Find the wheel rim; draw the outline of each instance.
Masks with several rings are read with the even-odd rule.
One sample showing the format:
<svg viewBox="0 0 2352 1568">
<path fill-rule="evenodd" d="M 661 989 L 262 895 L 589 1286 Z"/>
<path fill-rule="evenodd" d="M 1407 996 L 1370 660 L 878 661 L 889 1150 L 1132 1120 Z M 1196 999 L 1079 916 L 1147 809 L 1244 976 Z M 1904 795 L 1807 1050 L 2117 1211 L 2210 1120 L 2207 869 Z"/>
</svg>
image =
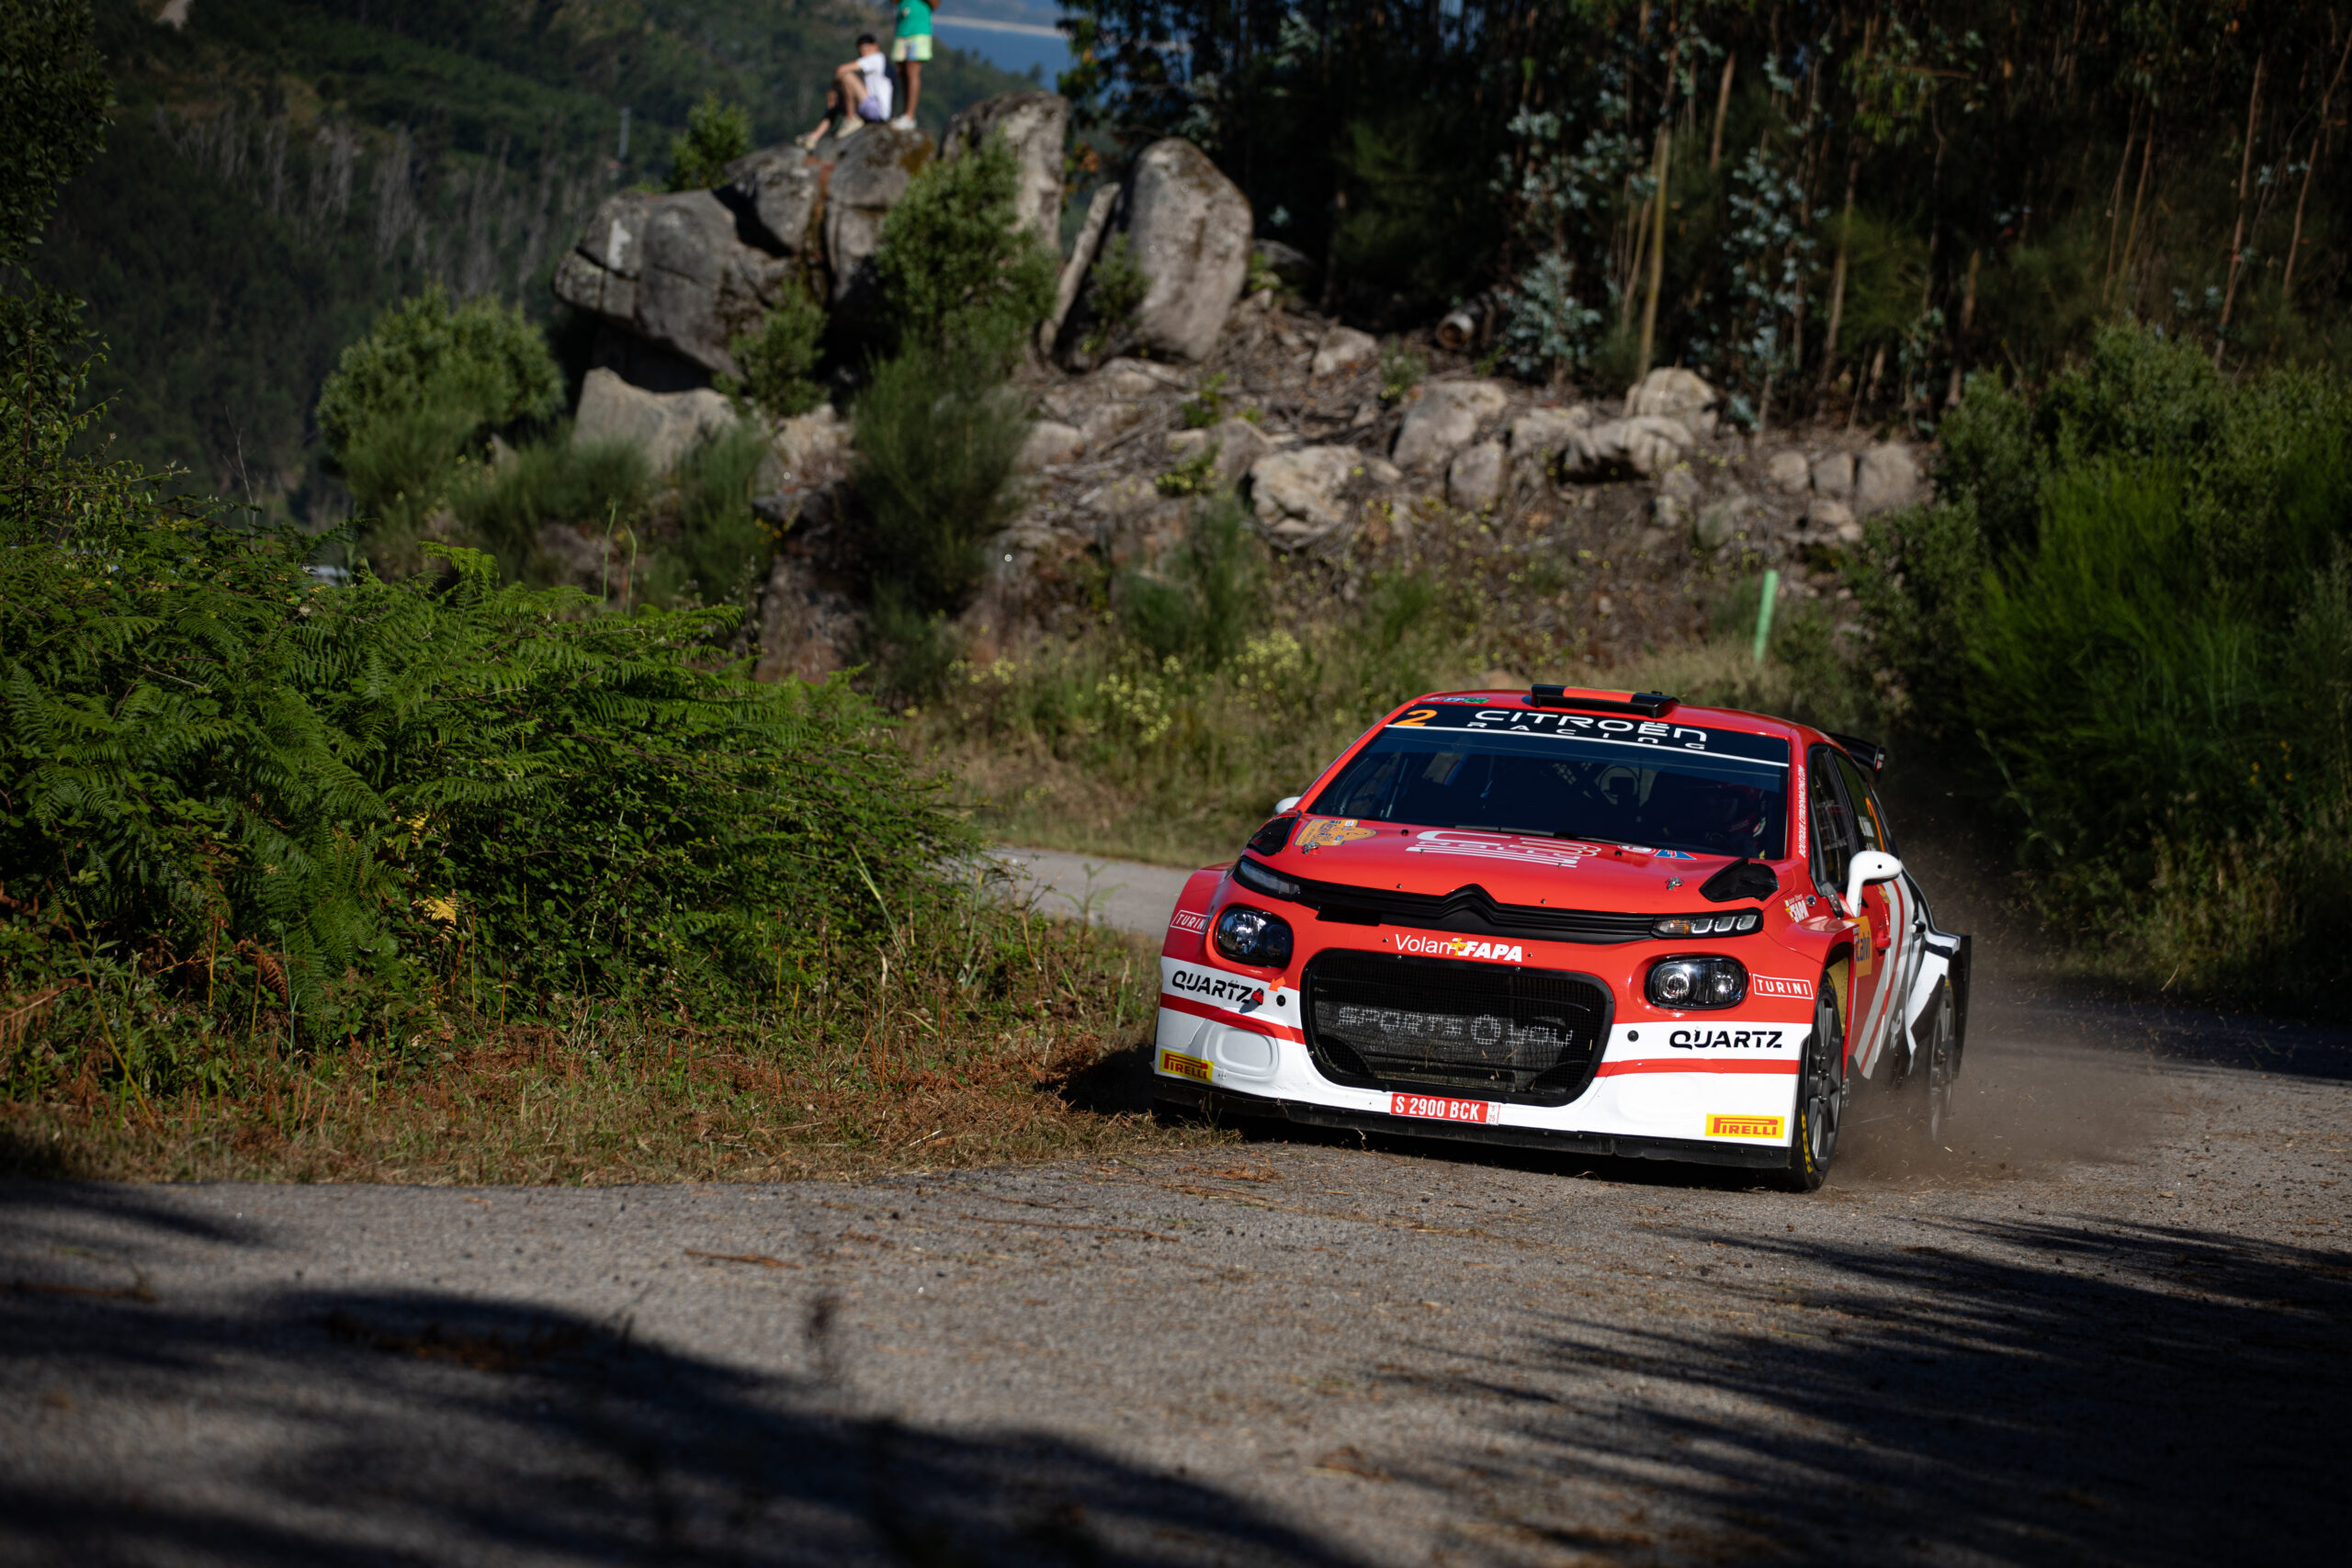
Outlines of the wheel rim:
<svg viewBox="0 0 2352 1568">
<path fill-rule="evenodd" d="M 1806 1116 L 1811 1157 L 1816 1168 L 1827 1167 L 1835 1152 L 1842 1096 L 1833 1086 L 1833 1066 L 1840 1043 L 1836 1008 L 1825 998 L 1817 1009 L 1814 1034 L 1815 1060 L 1808 1077 Z"/>
<path fill-rule="evenodd" d="M 1928 1130 L 1931 1139 L 1939 1141 L 1942 1123 L 1950 1117 L 1953 1076 L 1951 1058 L 1955 1027 L 1952 1005 L 1948 994 L 1938 1012 L 1928 1064 Z"/>
</svg>

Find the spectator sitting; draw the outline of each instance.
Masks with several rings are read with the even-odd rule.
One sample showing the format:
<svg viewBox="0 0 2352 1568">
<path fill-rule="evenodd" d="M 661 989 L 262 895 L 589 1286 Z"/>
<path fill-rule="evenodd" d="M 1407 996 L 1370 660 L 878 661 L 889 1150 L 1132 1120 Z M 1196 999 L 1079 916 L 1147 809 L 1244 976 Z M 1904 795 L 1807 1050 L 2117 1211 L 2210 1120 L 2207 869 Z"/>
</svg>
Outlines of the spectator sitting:
<svg viewBox="0 0 2352 1568">
<path fill-rule="evenodd" d="M 842 118 L 836 139 L 845 139 L 863 128 L 865 122 L 886 123 L 890 118 L 892 87 L 888 72 L 888 62 L 874 35 L 863 33 L 856 41 L 857 58 L 837 68 L 823 119 L 800 140 L 800 145 L 812 152 L 838 114 Z"/>
</svg>

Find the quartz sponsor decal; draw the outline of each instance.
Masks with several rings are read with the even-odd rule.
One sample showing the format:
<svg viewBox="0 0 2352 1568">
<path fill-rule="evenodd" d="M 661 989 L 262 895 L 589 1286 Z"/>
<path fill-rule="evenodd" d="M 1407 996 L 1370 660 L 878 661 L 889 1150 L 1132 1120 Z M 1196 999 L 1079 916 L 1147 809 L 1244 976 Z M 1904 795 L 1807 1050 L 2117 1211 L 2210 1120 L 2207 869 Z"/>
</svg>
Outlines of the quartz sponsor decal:
<svg viewBox="0 0 2352 1568">
<path fill-rule="evenodd" d="M 1358 819 L 1310 818 L 1302 824 L 1293 841 L 1293 847 L 1304 854 L 1376 836 L 1377 829 L 1361 825 Z"/>
<path fill-rule="evenodd" d="M 1774 1116 L 1736 1115 L 1716 1113 L 1706 1116 L 1705 1135 L 1709 1137 L 1730 1137 L 1781 1139 L 1785 1136 L 1785 1118 Z"/>
<path fill-rule="evenodd" d="M 1491 1123 L 1499 1122 L 1499 1108 L 1488 1101 L 1400 1093 L 1391 1095 L 1390 1113 L 1394 1115 L 1457 1122 Z"/>
<path fill-rule="evenodd" d="M 1169 988 L 1217 1001 L 1246 1004 L 1263 1000 L 1263 987 L 1247 980 L 1187 970 L 1180 967 L 1174 970 L 1168 982 Z"/>
<path fill-rule="evenodd" d="M 1812 999 L 1814 987 L 1807 981 L 1758 975 L 1750 975 L 1750 991 L 1753 996 Z"/>
<path fill-rule="evenodd" d="M 1780 1030 L 1686 1029 L 1670 1032 L 1668 1042 L 1671 1048 L 1681 1050 L 1747 1049 L 1779 1049 L 1784 1043 L 1784 1032 Z"/>
<path fill-rule="evenodd" d="M 1204 1059 L 1164 1048 L 1159 1052 L 1159 1064 L 1161 1072 L 1188 1078 L 1205 1084 L 1213 1081 L 1213 1064 Z"/>
<path fill-rule="evenodd" d="M 1396 939 L 1399 952 L 1415 954 L 1483 960 L 1518 964 L 1524 963 L 1523 945 L 1466 938 L 1439 938 L 1403 934 Z"/>
<path fill-rule="evenodd" d="M 1206 913 L 1179 909 L 1172 914 L 1169 929 L 1196 933 L 1205 932 L 1207 926 Z"/>
</svg>

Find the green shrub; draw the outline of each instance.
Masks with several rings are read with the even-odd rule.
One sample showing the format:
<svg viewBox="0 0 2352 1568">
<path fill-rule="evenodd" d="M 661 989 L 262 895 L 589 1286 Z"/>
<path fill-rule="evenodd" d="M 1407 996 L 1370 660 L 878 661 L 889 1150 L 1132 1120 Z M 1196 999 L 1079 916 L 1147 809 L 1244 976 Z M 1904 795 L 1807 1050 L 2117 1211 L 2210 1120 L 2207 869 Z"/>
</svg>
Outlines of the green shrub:
<svg viewBox="0 0 2352 1568">
<path fill-rule="evenodd" d="M 562 378 L 543 336 L 516 309 L 485 298 L 453 306 L 438 284 L 381 312 L 368 335 L 346 348 L 324 383 L 316 414 L 329 460 L 344 476 L 362 513 L 380 520 L 394 540 L 410 540 L 429 512 L 447 499 L 459 458 L 494 430 L 554 413 L 561 406 Z"/>
<path fill-rule="evenodd" d="M 1400 401 L 1427 377 L 1429 367 L 1426 356 L 1402 340 L 1391 340 L 1384 348 L 1379 361 L 1380 396 L 1385 402 L 1393 404 Z"/>
<path fill-rule="evenodd" d="M 535 575 L 540 527 L 550 523 L 591 523 L 602 526 L 616 519 L 634 519 L 651 477 L 641 450 L 626 443 L 573 444 L 560 429 L 548 440 L 526 444 L 503 463 L 477 470 L 472 485 L 461 489 L 453 499 L 456 514 L 499 563 L 503 576 L 511 581 L 524 581 Z"/>
<path fill-rule="evenodd" d="M 301 567 L 310 541 L 130 506 L 102 525 L 12 534 L 0 556 L 0 677 L 11 693 L 11 723 L 0 735 L 0 855 L 12 901 L 0 926 L 0 985 L 16 989 L 72 969 L 97 943 L 176 968 L 183 992 L 222 964 L 259 977 L 315 1030 L 355 1029 L 371 1009 L 456 991 L 731 998 L 771 988 L 777 970 L 813 951 L 819 924 L 848 941 L 943 895 L 933 868 L 966 844 L 864 703 L 842 687 L 764 686 L 704 667 L 702 649 L 728 612 L 604 615 L 579 592 L 501 586 L 488 557 L 455 550 L 456 586 L 359 580 L 322 588 Z"/>
<path fill-rule="evenodd" d="M 677 474 L 681 533 L 679 549 L 681 562 L 701 602 L 707 604 L 747 603 L 752 591 L 764 576 L 772 553 L 770 535 L 751 508 L 756 477 L 770 450 L 765 433 L 749 422 L 738 424 L 701 444 L 680 464 Z"/>
<path fill-rule="evenodd" d="M 0 160 L 0 265 L 18 265 L 46 226 L 60 186 L 100 151 L 113 98 L 106 65 L 95 45 L 88 0 L 13 0 L 0 17 L 0 143 L 9 150 Z"/>
<path fill-rule="evenodd" d="M 983 573 L 979 545 L 1006 521 L 1006 488 L 1028 425 L 1019 400 L 1001 383 L 997 355 L 987 345 L 936 349 L 919 343 L 877 367 L 854 410 L 857 453 L 852 484 L 873 521 L 871 539 L 876 581 L 889 584 L 910 614 L 922 616 L 959 608 Z"/>
<path fill-rule="evenodd" d="M 1115 596 L 1121 626 L 1127 637 L 1156 663 L 1173 660 L 1202 671 L 1222 669 L 1256 627 L 1263 598 L 1264 551 L 1240 503 L 1228 493 L 1194 507 L 1185 538 L 1157 576 L 1129 572 L 1119 581 Z"/>
<path fill-rule="evenodd" d="M 809 412 L 825 400 L 824 388 L 813 378 L 828 319 L 825 310 L 805 288 L 794 282 L 766 315 L 758 332 L 732 339 L 729 349 L 745 371 L 740 379 L 723 375 L 714 378 L 714 387 L 731 399 L 750 401 L 771 418 L 781 420 Z"/>
<path fill-rule="evenodd" d="M 1154 483 L 1157 493 L 1166 497 L 1178 498 L 1199 495 L 1209 491 L 1215 485 L 1214 470 L 1220 450 L 1217 443 L 1207 443 L 1195 454 L 1156 477 Z"/>
<path fill-rule="evenodd" d="M 1194 395 L 1181 405 L 1180 413 L 1186 429 L 1204 429 L 1219 423 L 1226 415 L 1228 399 L 1227 389 L 1228 378 L 1227 372 L 1218 371 L 1204 378 Z"/>
<path fill-rule="evenodd" d="M 937 160 L 923 168 L 885 220 L 875 263 L 887 306 L 887 321 L 899 348 L 933 347 L 961 353 L 978 350 L 1008 370 L 1031 332 L 1052 308 L 1058 265 L 1050 248 L 1014 220 L 1020 169 L 1017 156 L 1001 132 L 956 161 Z"/>
<path fill-rule="evenodd" d="M 1103 243 L 1088 273 L 1086 310 L 1092 325 L 1080 346 L 1090 357 L 1101 357 L 1126 331 L 1148 291 L 1148 282 L 1135 260 L 1129 236 L 1124 231 L 1113 235 Z"/>
<path fill-rule="evenodd" d="M 752 129 L 748 109 L 726 103 L 714 92 L 707 94 L 688 111 L 687 130 L 673 138 L 670 150 L 672 164 L 667 187 L 673 192 L 713 188 L 723 181 L 725 166 L 752 151 Z"/>
</svg>

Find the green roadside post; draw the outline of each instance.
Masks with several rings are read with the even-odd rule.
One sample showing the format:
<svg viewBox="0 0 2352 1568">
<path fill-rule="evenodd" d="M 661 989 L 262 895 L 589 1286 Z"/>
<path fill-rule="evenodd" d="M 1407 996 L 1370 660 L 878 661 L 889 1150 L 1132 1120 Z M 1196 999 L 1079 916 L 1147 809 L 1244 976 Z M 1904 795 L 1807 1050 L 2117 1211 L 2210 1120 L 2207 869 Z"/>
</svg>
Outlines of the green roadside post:
<svg viewBox="0 0 2352 1568">
<path fill-rule="evenodd" d="M 1763 662 L 1770 629 L 1780 577 L 1777 569 L 1767 569 L 1763 577 L 1752 650 L 1752 662 L 1758 665 Z"/>
</svg>

